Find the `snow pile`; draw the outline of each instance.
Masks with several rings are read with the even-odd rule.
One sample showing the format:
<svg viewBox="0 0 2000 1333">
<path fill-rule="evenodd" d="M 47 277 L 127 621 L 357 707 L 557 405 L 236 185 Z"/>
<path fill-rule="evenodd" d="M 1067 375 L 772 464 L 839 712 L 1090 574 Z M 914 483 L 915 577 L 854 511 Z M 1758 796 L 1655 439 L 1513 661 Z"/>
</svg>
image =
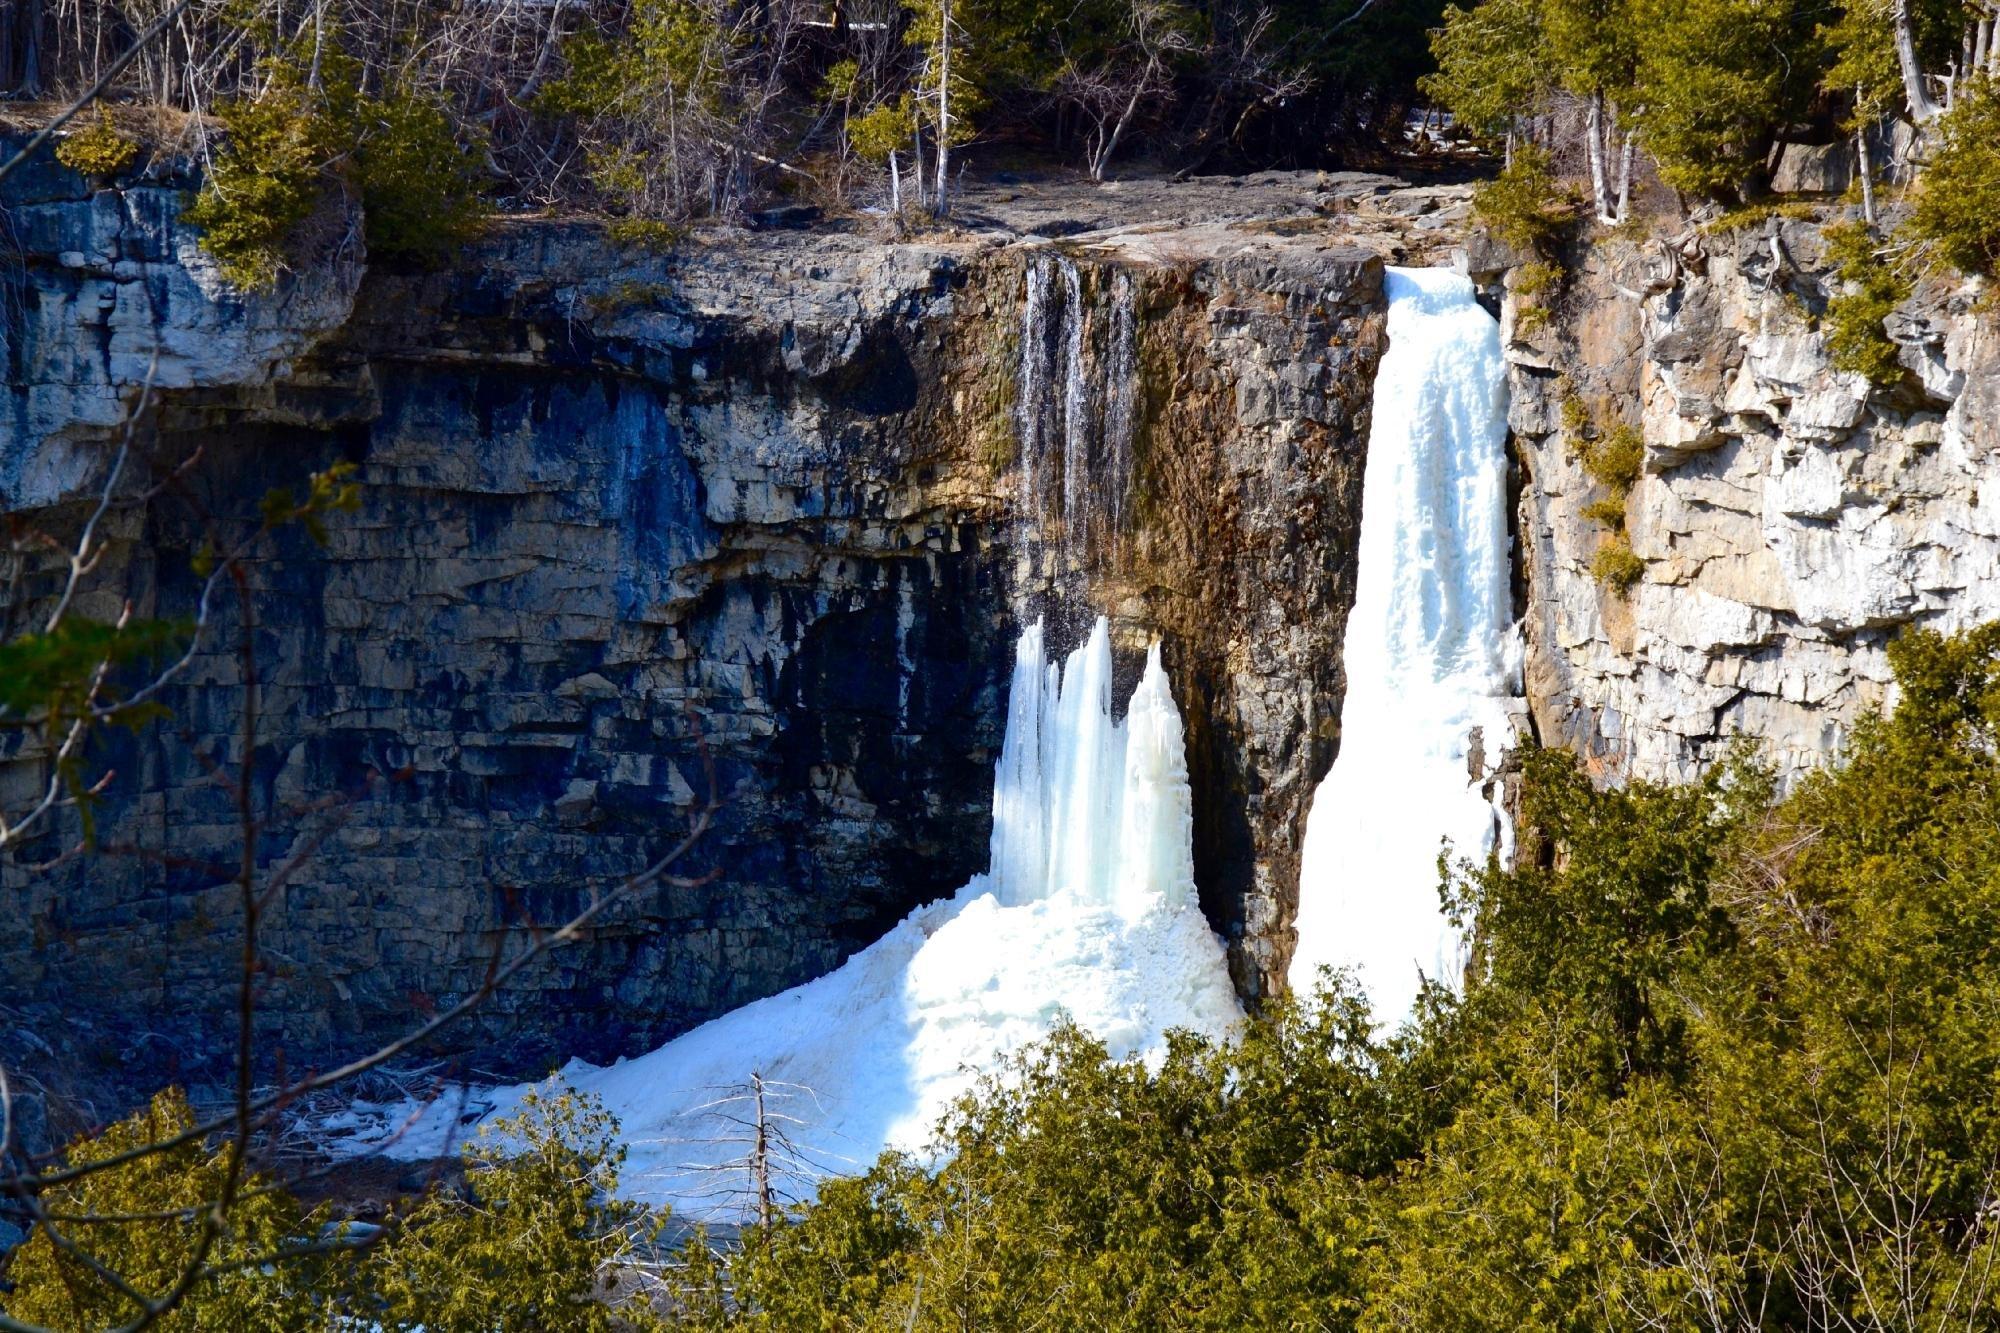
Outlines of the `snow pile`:
<svg viewBox="0 0 2000 1333">
<path fill-rule="evenodd" d="M 1224 1037 L 1241 1015 L 1219 943 L 1198 909 L 1192 872 L 1191 811 L 1182 726 L 1155 646 L 1123 723 L 1112 715 L 1109 631 L 1102 620 L 1061 669 L 1047 662 L 1039 623 L 1019 640 L 1005 742 L 996 777 L 991 868 L 950 899 L 921 908 L 833 973 L 718 1018 L 641 1057 L 601 1068 L 573 1060 L 559 1075 L 570 1087 L 596 1094 L 619 1119 L 630 1151 L 622 1192 L 696 1218 L 742 1212 L 748 1107 L 735 1099 L 754 1073 L 771 1082 L 792 1148 L 782 1163 L 806 1172 L 865 1168 L 886 1147 L 921 1149 L 946 1105 L 1005 1054 L 1048 1034 L 1064 1011 L 1120 1054 L 1159 1053 L 1170 1028 Z M 335 1150 L 413 1158 L 440 1154 L 459 1135 L 465 1098 L 446 1097 L 429 1107 L 363 1107 L 341 1125 L 353 1131 Z M 486 1119 L 511 1113 L 524 1087 L 477 1093 Z"/>
<path fill-rule="evenodd" d="M 1506 831 L 1503 816 L 1480 790 L 1513 735 L 1506 701 L 1518 693 L 1520 647 L 1510 611 L 1505 369 L 1496 322 L 1477 304 L 1469 279 L 1446 270 L 1389 270 L 1388 349 L 1378 369 L 1365 474 L 1356 602 L 1346 627 L 1343 654 L 1347 681 L 1338 758 L 1315 794 L 1302 853 L 1297 949 L 1288 976 L 1294 992 L 1309 992 L 1323 963 L 1355 969 L 1381 1020 L 1394 1023 L 1409 1012 L 1423 975 L 1455 985 L 1463 966 L 1463 945 L 1439 909 L 1437 863 L 1442 838 L 1456 857 L 1481 858 Z M 1473 773 L 1474 733 L 1479 734 L 1485 772 Z"/>
</svg>

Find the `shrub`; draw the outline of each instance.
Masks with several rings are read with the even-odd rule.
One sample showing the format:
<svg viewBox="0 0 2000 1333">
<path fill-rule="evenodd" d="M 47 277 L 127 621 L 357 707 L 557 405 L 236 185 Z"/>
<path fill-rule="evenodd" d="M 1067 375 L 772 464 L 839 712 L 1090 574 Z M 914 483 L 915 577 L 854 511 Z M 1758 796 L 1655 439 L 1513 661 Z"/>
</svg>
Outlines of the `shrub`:
<svg viewBox="0 0 2000 1333">
<path fill-rule="evenodd" d="M 65 1238 L 109 1267 L 138 1292 L 155 1300 L 171 1289 L 197 1251 L 201 1215 L 217 1196 L 227 1168 L 223 1153 L 190 1143 L 77 1178 L 45 1195 L 43 1205 L 58 1215 L 132 1219 L 71 1222 L 63 1227 Z M 218 1273 L 197 1283 L 167 1326 L 177 1328 L 299 1328 L 317 1326 L 307 1282 L 277 1281 L 243 1261 L 272 1252 L 317 1223 L 282 1192 L 253 1177 L 245 1180 L 207 1262 Z M 79 1258 L 53 1243 L 46 1227 L 39 1227 L 12 1259 L 6 1274 L 14 1289 L 4 1299 L 7 1314 L 30 1323 L 61 1329 L 99 1329 L 123 1324 L 141 1314 L 131 1301 Z M 188 1102 L 177 1089 L 158 1094 L 147 1108 L 69 1149 L 65 1160 L 72 1166 L 96 1162 L 182 1132 L 196 1123 Z"/>
<path fill-rule="evenodd" d="M 273 287 L 288 260 L 288 246 L 296 231 L 316 211 L 331 183 L 326 169 L 341 147 L 342 134 L 319 102 L 289 80 L 274 80 L 259 98 L 224 102 L 215 110 L 226 137 L 213 157 L 207 181 L 182 218 L 203 230 L 202 244 L 231 283 L 248 291 Z"/>
<path fill-rule="evenodd" d="M 1984 79 L 1962 90 L 1952 110 L 1939 122 L 1941 139 L 1917 189 L 1913 210 L 1906 225 L 1912 237 L 1928 245 L 1932 257 L 1967 273 L 2000 276 L 2000 90 Z"/>
<path fill-rule="evenodd" d="M 1643 472 L 1645 443 L 1640 433 L 1630 425 L 1620 422 L 1579 443 L 1580 462 L 1587 476 L 1609 492 L 1584 505 L 1580 512 L 1586 519 L 1602 524 L 1607 536 L 1592 559 L 1591 569 L 1597 580 L 1621 595 L 1628 591 L 1644 572 L 1644 561 L 1632 550 L 1626 530 L 1626 501 Z M 1574 393 L 1564 399 L 1564 422 L 1574 436 L 1589 430 L 1589 411 Z"/>
<path fill-rule="evenodd" d="M 676 222 L 720 206 L 740 183 L 738 165 L 729 144 L 736 131 L 724 76 L 738 37 L 708 8 L 691 0 L 635 0 L 623 32 L 592 28 L 575 34 L 562 47 L 567 70 L 542 88 L 532 104 L 539 114 L 565 119 L 584 147 L 589 178 L 599 199 L 624 217 Z"/>
<path fill-rule="evenodd" d="M 1824 235 L 1842 290 L 1829 299 L 1824 316 L 1828 345 L 1836 368 L 1865 375 L 1875 385 L 1887 387 L 1899 382 L 1905 373 L 1898 359 L 1898 348 L 1886 335 L 1885 320 L 1909 293 L 1909 283 L 1876 254 L 1874 238 L 1865 223 L 1846 223 L 1826 228 Z"/>
<path fill-rule="evenodd" d="M 1517 266 L 1511 274 L 1510 292 L 1517 300 L 1515 311 L 1517 332 L 1525 336 L 1534 334 L 1547 325 L 1554 315 L 1544 299 L 1560 285 L 1564 272 L 1560 266 L 1543 260 L 1535 260 Z"/>
<path fill-rule="evenodd" d="M 475 232 L 485 178 L 477 152 L 458 141 L 453 119 L 438 101 L 393 85 L 378 98 L 366 99 L 361 108 L 362 126 L 356 156 L 356 175 L 364 210 L 369 253 L 434 261 Z"/>
<path fill-rule="evenodd" d="M 1561 426 L 1564 432 L 1573 438 L 1582 438 L 1590 431 L 1592 423 L 1589 407 L 1571 384 L 1564 380 L 1560 411 Z"/>
<path fill-rule="evenodd" d="M 1613 530 L 1622 528 L 1625 522 L 1625 501 L 1621 494 L 1601 497 L 1584 505 L 1580 512 L 1583 517 Z"/>
<path fill-rule="evenodd" d="M 265 61 L 266 85 L 260 96 L 219 104 L 216 115 L 225 133 L 204 187 L 182 217 L 204 230 L 203 244 L 231 283 L 247 290 L 270 288 L 285 268 L 300 230 L 332 192 L 350 188 L 361 200 L 367 244 L 375 254 L 435 259 L 473 231 L 485 182 L 480 153 L 459 143 L 454 120 L 444 102 L 391 82 L 378 97 L 362 90 L 362 64 L 330 44 L 315 57 L 310 51 L 292 50 Z M 307 74 L 316 58 L 322 76 L 315 85 Z"/>
<path fill-rule="evenodd" d="M 377 1263 L 374 1285 L 391 1328 L 423 1328 L 432 1333 L 538 1333 L 548 1329 L 596 1333 L 645 1321 L 645 1310 L 612 1308 L 607 1281 L 617 1264 L 659 1230 L 643 1208 L 612 1200 L 624 1156 L 615 1119 L 592 1099 L 566 1091 L 546 1096 L 530 1091 L 517 1115 L 490 1124 L 463 1150 L 468 1173 L 465 1191 L 435 1190 L 405 1217 Z"/>
<path fill-rule="evenodd" d="M 1639 431 L 1628 425 L 1619 422 L 1583 447 L 1582 460 L 1585 471 L 1592 479 L 1609 488 L 1621 498 L 1630 491 L 1642 475 L 1644 460 L 1644 443 Z"/>
<path fill-rule="evenodd" d="M 1516 150 L 1512 163 L 1495 178 L 1475 187 L 1472 206 L 1479 220 L 1497 237 L 1509 245 L 1543 254 L 1552 252 L 1564 228 L 1574 220 L 1578 206 L 1575 197 L 1560 185 L 1552 170 L 1547 153 L 1537 147 L 1524 146 Z"/>
<path fill-rule="evenodd" d="M 55 154 L 59 162 L 75 171 L 94 177 L 113 177 L 126 171 L 138 157 L 139 145 L 118 131 L 108 114 L 100 107 L 97 116 L 87 128 L 70 132 L 57 146 Z"/>
<path fill-rule="evenodd" d="M 1642 577 L 1646 568 L 1644 560 L 1633 551 L 1628 537 L 1621 531 L 1609 533 L 1592 558 L 1591 572 L 1598 581 L 1621 595 L 1627 593 Z"/>
</svg>

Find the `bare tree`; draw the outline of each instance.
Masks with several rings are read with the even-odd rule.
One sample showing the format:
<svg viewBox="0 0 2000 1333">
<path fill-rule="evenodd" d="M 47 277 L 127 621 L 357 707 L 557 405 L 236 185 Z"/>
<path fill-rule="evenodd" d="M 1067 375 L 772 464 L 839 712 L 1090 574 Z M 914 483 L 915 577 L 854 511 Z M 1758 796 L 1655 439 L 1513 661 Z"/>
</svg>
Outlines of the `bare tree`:
<svg viewBox="0 0 2000 1333">
<path fill-rule="evenodd" d="M 1132 0 L 1126 15 L 1126 37 L 1104 61 L 1089 69 L 1067 61 L 1057 83 L 1056 96 L 1079 112 L 1090 125 L 1086 135 L 1086 165 L 1092 180 L 1103 181 L 1111 160 L 1144 108 L 1159 108 L 1171 91 L 1174 62 L 1196 50 L 1185 11 L 1171 0 Z"/>
</svg>

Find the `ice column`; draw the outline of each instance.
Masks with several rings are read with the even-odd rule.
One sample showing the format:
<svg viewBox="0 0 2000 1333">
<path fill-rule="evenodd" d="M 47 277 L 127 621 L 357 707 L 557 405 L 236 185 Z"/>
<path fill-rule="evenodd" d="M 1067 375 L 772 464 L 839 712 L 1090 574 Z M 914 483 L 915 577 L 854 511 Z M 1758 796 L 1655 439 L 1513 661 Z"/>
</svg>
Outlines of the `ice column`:
<svg viewBox="0 0 2000 1333">
<path fill-rule="evenodd" d="M 1342 647 L 1346 682 L 1339 756 L 1314 796 L 1302 854 L 1297 948 L 1289 975 L 1294 991 L 1309 992 L 1323 963 L 1355 969 L 1382 1022 L 1408 1014 L 1422 975 L 1456 985 L 1463 965 L 1461 941 L 1441 912 L 1436 858 L 1446 842 L 1455 857 L 1482 858 L 1503 831 L 1502 814 L 1482 791 L 1489 773 L 1473 771 L 1475 755 L 1489 768 L 1513 738 L 1507 701 L 1518 692 L 1520 648 L 1510 606 L 1505 373 L 1496 321 L 1476 302 L 1470 280 L 1451 271 L 1391 269 L 1388 274 L 1388 349 L 1378 369 L 1365 473 L 1356 598 Z"/>
</svg>

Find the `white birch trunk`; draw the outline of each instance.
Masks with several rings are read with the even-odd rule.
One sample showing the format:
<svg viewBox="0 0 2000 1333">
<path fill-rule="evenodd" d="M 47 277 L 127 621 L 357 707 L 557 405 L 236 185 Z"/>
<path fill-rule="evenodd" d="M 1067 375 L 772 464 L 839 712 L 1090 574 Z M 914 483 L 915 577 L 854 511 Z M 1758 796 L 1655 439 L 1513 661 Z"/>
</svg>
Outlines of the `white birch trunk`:
<svg viewBox="0 0 2000 1333">
<path fill-rule="evenodd" d="M 939 109 L 938 141 L 936 153 L 936 171 L 935 214 L 941 218 L 949 212 L 948 175 L 950 123 L 951 0 L 940 0 L 940 58 L 941 62 L 938 97 Z"/>
<path fill-rule="evenodd" d="M 1864 220 L 1870 227 L 1877 223 L 1871 150 L 1869 144 L 1869 123 L 1865 121 L 1856 130 L 1857 165 L 1860 176 Z"/>
<path fill-rule="evenodd" d="M 1929 95 L 1915 48 L 1913 24 L 1910 9 L 1910 0 L 1896 0 L 1894 8 L 1895 41 L 1899 67 L 1912 120 L 1920 127 L 1938 118 L 1939 108 Z"/>
<path fill-rule="evenodd" d="M 1601 92 L 1593 94 L 1588 103 L 1586 135 L 1592 186 L 1592 201 L 1595 214 L 1600 221 L 1609 223 L 1615 220 L 1609 217 L 1609 202 L 1605 152 L 1604 102 Z"/>
<path fill-rule="evenodd" d="M 1622 224 L 1629 214 L 1632 175 L 1635 151 L 1635 135 L 1628 131 L 1624 136 L 1619 169 L 1615 223 Z"/>
</svg>

